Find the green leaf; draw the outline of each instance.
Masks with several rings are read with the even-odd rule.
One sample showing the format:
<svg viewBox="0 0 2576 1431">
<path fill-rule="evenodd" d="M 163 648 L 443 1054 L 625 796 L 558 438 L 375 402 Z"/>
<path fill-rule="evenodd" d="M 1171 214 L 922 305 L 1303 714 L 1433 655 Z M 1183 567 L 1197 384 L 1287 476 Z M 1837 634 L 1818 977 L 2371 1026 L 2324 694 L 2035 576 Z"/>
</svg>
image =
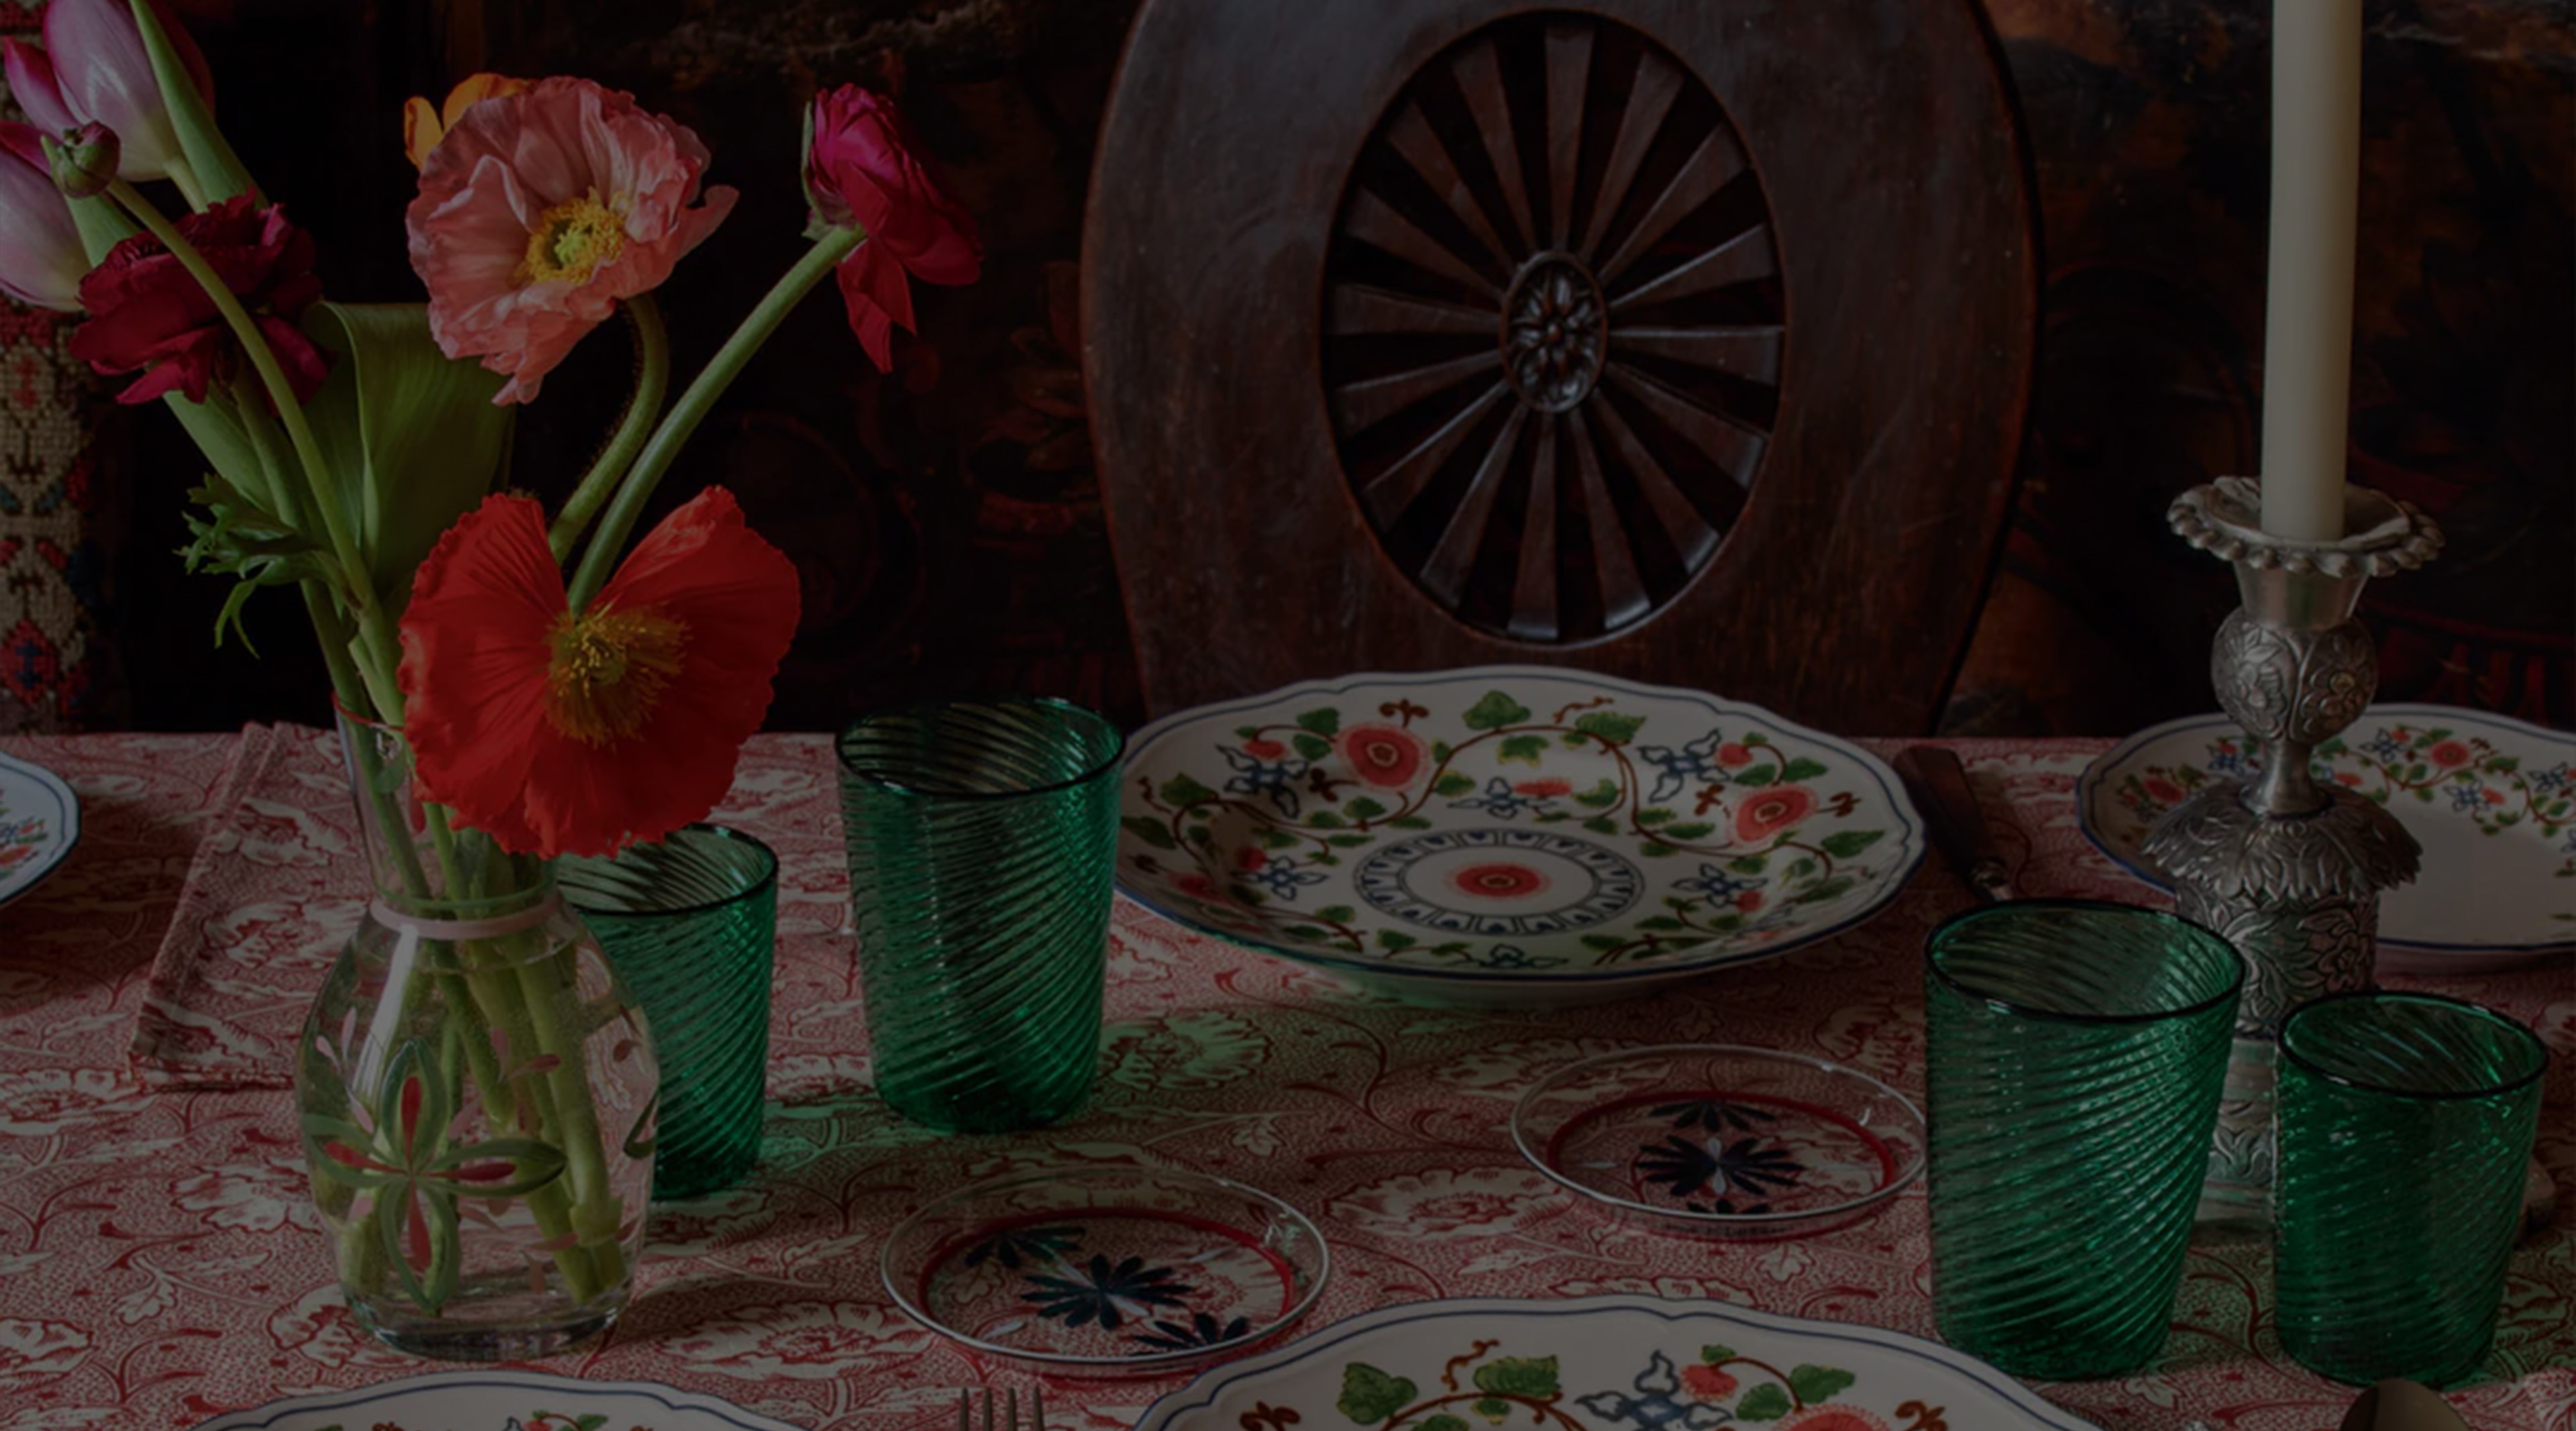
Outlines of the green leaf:
<svg viewBox="0 0 2576 1431">
<path fill-rule="evenodd" d="M 1729 783 L 1741 786 L 1754 787 L 1769 786 L 1777 778 L 1778 772 L 1776 768 L 1766 766 L 1749 768 L 1733 775 Z"/>
<path fill-rule="evenodd" d="M 1327 923 L 1349 923 L 1357 914 L 1352 907 L 1339 905 L 1325 906 L 1316 911 L 1316 917 Z"/>
<path fill-rule="evenodd" d="M 1474 780 L 1461 773 L 1453 771 L 1442 774 L 1434 784 L 1433 791 L 1437 796 L 1454 797 L 1472 792 L 1476 787 Z"/>
<path fill-rule="evenodd" d="M 1539 765 L 1541 756 L 1547 748 L 1546 737 L 1538 735 L 1520 735 L 1506 738 L 1501 744 L 1497 760 L 1504 762 L 1518 761 L 1535 767 Z"/>
<path fill-rule="evenodd" d="M 1299 754 L 1310 761 L 1322 760 L 1329 756 L 1332 750 L 1330 742 L 1315 735 L 1301 732 L 1292 736 L 1292 744 Z"/>
<path fill-rule="evenodd" d="M 1717 1365 L 1733 1359 L 1737 1355 L 1733 1349 L 1723 1345 L 1712 1344 L 1703 1346 L 1700 1353 L 1702 1362 L 1709 1365 Z"/>
<path fill-rule="evenodd" d="M 1592 808 L 1607 808 L 1616 804 L 1620 796 L 1620 789 L 1616 783 L 1605 777 L 1589 790 L 1577 792 L 1573 798 L 1579 803 Z"/>
<path fill-rule="evenodd" d="M 1796 897 L 1796 902 L 1803 904 L 1823 903 L 1839 897 L 1849 892 L 1855 883 L 1848 877 L 1836 876 L 1800 892 Z"/>
<path fill-rule="evenodd" d="M 1347 801 L 1343 807 L 1346 814 L 1361 819 L 1372 819 L 1386 813 L 1386 807 L 1372 797 L 1360 796 Z"/>
<path fill-rule="evenodd" d="M 1453 747 L 1447 742 L 1443 740 L 1434 740 L 1431 745 L 1431 756 L 1434 763 L 1445 762 L 1454 752 Z"/>
<path fill-rule="evenodd" d="M 1639 846 L 1638 853 L 1643 856 L 1658 858 L 1674 855 L 1679 851 L 1673 846 L 1650 840 Z"/>
<path fill-rule="evenodd" d="M 1376 936 L 1376 942 L 1381 949 L 1390 952 L 1397 952 L 1413 946 L 1419 942 L 1415 937 L 1395 930 L 1380 930 Z"/>
<path fill-rule="evenodd" d="M 1432 823 L 1429 819 L 1416 815 L 1406 815 L 1388 822 L 1390 828 L 1406 830 L 1423 830 L 1432 828 Z"/>
<path fill-rule="evenodd" d="M 1489 1424 L 1498 1426 L 1504 1423 L 1512 1409 L 1512 1403 L 1498 1398 L 1487 1397 L 1474 1402 L 1469 1409 Z"/>
<path fill-rule="evenodd" d="M 1768 861 L 1767 856 L 1758 854 L 1736 858 L 1729 862 L 1727 868 L 1733 872 L 1746 875 L 1760 875 L 1766 870 Z"/>
<path fill-rule="evenodd" d="M 1576 728 L 1612 744 L 1624 744 L 1633 739 L 1644 722 L 1646 717 L 1618 714 L 1606 711 L 1596 711 L 1583 714 L 1575 722 Z"/>
<path fill-rule="evenodd" d="M 1798 781 L 1812 779 L 1827 773 L 1828 768 L 1824 763 L 1805 757 L 1791 759 L 1782 770 L 1780 778 L 1786 781 Z"/>
<path fill-rule="evenodd" d="M 1248 740 L 1260 737 L 1262 733 L 1261 727 L 1250 725 L 1244 725 L 1234 728 L 1234 733 L 1239 739 Z"/>
<path fill-rule="evenodd" d="M 1472 1376 L 1478 1389 L 1499 1395 L 1511 1395 L 1542 1399 L 1557 1395 L 1560 1389 L 1558 1357 L 1550 1356 L 1539 1358 L 1503 1357 L 1479 1366 Z"/>
<path fill-rule="evenodd" d="M 445 358 L 430 335 L 425 305 L 314 303 L 313 304 L 302 321 L 307 335 L 334 356 L 331 372 L 305 409 L 329 472 L 320 476 L 345 510 L 369 580 L 390 611 L 400 612 L 418 566 L 441 535 L 492 491 L 505 465 L 516 407 L 493 405 L 503 379 L 472 362 Z"/>
<path fill-rule="evenodd" d="M 1337 734 L 1339 727 L 1339 714 L 1337 709 L 1328 707 L 1308 711 L 1296 716 L 1296 724 L 1315 735 L 1329 737 Z"/>
<path fill-rule="evenodd" d="M 1642 930 L 1662 932 L 1675 932 L 1686 928 L 1678 919 L 1663 915 L 1647 916 L 1637 921 L 1636 927 Z"/>
<path fill-rule="evenodd" d="M 1329 810 L 1317 810 L 1308 817 L 1307 823 L 1309 827 L 1319 829 L 1338 829 L 1347 827 L 1341 816 Z"/>
<path fill-rule="evenodd" d="M 1839 1369 L 1807 1364 L 1802 1364 L 1793 1368 L 1789 1375 L 1790 1387 L 1799 1401 L 1810 1406 L 1828 1402 L 1842 1390 L 1852 1385 L 1856 1379 L 1853 1373 Z"/>
<path fill-rule="evenodd" d="M 1626 941 L 1619 935 L 1594 932 L 1581 935 L 1579 940 L 1585 947 L 1598 951 L 1607 951 L 1619 948 Z"/>
<path fill-rule="evenodd" d="M 207 97 L 200 92 L 164 27 L 157 7 L 148 0 L 130 0 L 130 6 L 183 156 L 205 199 L 210 202 L 245 194 L 258 195 L 255 183 L 213 120 Z"/>
<path fill-rule="evenodd" d="M 1218 800 L 1218 793 L 1185 774 L 1172 776 L 1163 784 L 1159 793 L 1165 803 L 1176 808 L 1185 808 Z"/>
<path fill-rule="evenodd" d="M 1816 873 L 1819 868 L 1817 861 L 1810 857 L 1801 856 L 1790 863 L 1783 874 L 1786 879 L 1794 881 L 1806 878 Z"/>
<path fill-rule="evenodd" d="M 1327 843 L 1338 848 L 1351 848 L 1364 847 L 1376 843 L 1376 837 L 1370 834 L 1356 833 L 1345 833 L 1328 837 Z"/>
<path fill-rule="evenodd" d="M 1299 844 L 1298 838 L 1286 831 L 1273 827 L 1265 827 L 1259 834 L 1263 847 L 1270 850 L 1276 850 L 1294 847 Z"/>
<path fill-rule="evenodd" d="M 1295 937 L 1313 940 L 1322 940 L 1330 937 L 1330 932 L 1318 926 L 1300 923 L 1286 926 L 1282 932 Z"/>
<path fill-rule="evenodd" d="M 1638 811 L 1635 818 L 1638 825 L 1651 826 L 1667 822 L 1676 818 L 1675 812 L 1669 809 L 1660 807 L 1651 807 Z"/>
<path fill-rule="evenodd" d="M 575 1420 L 577 1431 L 598 1431 L 608 1423 L 609 1419 L 607 1415 L 599 1413 L 583 1414 Z"/>
<path fill-rule="evenodd" d="M 1716 828 L 1713 824 L 1702 822 L 1691 822 L 1667 826 L 1660 833 L 1667 839 L 1682 841 L 1693 841 L 1701 839 L 1713 833 Z"/>
<path fill-rule="evenodd" d="M 1440 1413 L 1426 1418 L 1415 1424 L 1415 1431 L 1470 1431 L 1469 1423 L 1462 1418 L 1445 1413 Z"/>
<path fill-rule="evenodd" d="M 1785 1415 L 1793 1408 L 1787 1391 L 1775 1383 L 1765 1382 L 1744 1394 L 1735 1409 L 1738 1420 L 1755 1422 L 1776 1420 Z"/>
<path fill-rule="evenodd" d="M 1606 816 L 1596 816 L 1583 821 L 1583 828 L 1599 834 L 1614 835 L 1619 832 L 1619 828 L 1615 822 Z"/>
<path fill-rule="evenodd" d="M 1415 1399 L 1417 1388 L 1412 1381 L 1361 1363 L 1353 1363 L 1345 1367 L 1342 1392 L 1335 1406 L 1346 1418 L 1365 1427 L 1385 1422 L 1404 1409 Z"/>
<path fill-rule="evenodd" d="M 1148 845 L 1161 850 L 1177 850 L 1177 842 L 1162 821 L 1145 817 L 1124 817 L 1121 822 L 1124 828 Z"/>
<path fill-rule="evenodd" d="M 1203 849 L 1213 846 L 1214 836 L 1210 827 L 1204 824 L 1193 823 L 1186 828 L 1186 838 L 1194 845 Z"/>
<path fill-rule="evenodd" d="M 1500 691 L 1489 691 L 1463 716 L 1464 723 L 1471 729 L 1494 730 L 1527 721 L 1531 714 L 1529 710 Z"/>
<path fill-rule="evenodd" d="M 1733 932 L 1743 927 L 1744 919 L 1740 914 L 1731 912 L 1716 917 L 1711 920 L 1708 927 L 1715 932 L 1724 933 Z"/>
<path fill-rule="evenodd" d="M 1826 853 L 1842 860 L 1855 856 L 1883 838 L 1884 830 L 1840 831 L 1825 837 L 1820 844 Z"/>
</svg>

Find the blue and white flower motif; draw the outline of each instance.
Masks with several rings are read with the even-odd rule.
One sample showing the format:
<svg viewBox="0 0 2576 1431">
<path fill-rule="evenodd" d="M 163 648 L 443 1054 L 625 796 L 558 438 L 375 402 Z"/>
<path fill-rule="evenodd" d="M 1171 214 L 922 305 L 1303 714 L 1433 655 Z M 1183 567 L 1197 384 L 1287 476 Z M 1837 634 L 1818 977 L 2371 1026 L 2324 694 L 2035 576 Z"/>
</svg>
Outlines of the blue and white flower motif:
<svg viewBox="0 0 2576 1431">
<path fill-rule="evenodd" d="M 1715 865 L 1702 863 L 1697 878 L 1676 881 L 1673 886 L 1676 891 L 1699 894 L 1717 904 L 1731 903 L 1737 895 L 1762 888 L 1766 881 L 1759 877 L 1741 877 L 1731 874 Z"/>
<path fill-rule="evenodd" d="M 1604 1391 L 1575 1398 L 1579 1406 L 1601 1420 L 1633 1427 L 1640 1431 L 1712 1431 L 1731 1422 L 1731 1413 L 1725 1408 L 1682 1399 L 1680 1382 L 1674 1364 L 1663 1352 L 1652 1352 L 1650 1364 L 1633 1379 L 1634 1396 L 1618 1391 Z"/>
<path fill-rule="evenodd" d="M 1267 860 L 1257 869 L 1240 872 L 1239 878 L 1245 882 L 1262 886 L 1280 900 L 1295 901 L 1301 887 L 1324 882 L 1326 875 L 1303 870 L 1294 859 L 1274 857 Z"/>
<path fill-rule="evenodd" d="M 1306 774 L 1310 763 L 1303 758 L 1291 756 L 1275 761 L 1264 761 L 1233 747 L 1219 747 L 1219 752 L 1237 773 L 1224 784 L 1224 791 L 1230 794 L 1267 796 L 1283 817 L 1294 818 L 1299 813 L 1300 797 L 1292 782 Z"/>
<path fill-rule="evenodd" d="M 1680 792 L 1686 784 L 1695 781 L 1716 781 L 1724 778 L 1716 760 L 1716 752 L 1722 741 L 1722 732 L 1714 729 L 1700 739 L 1687 743 L 1678 750 L 1661 746 L 1639 746 L 1636 751 L 1640 759 L 1660 768 L 1656 782 L 1648 797 L 1649 802 L 1662 802 Z"/>
<path fill-rule="evenodd" d="M 1523 795 L 1515 791 L 1509 781 L 1498 776 L 1490 779 L 1483 793 L 1452 802 L 1452 808 L 1478 810 L 1500 820 L 1512 820 L 1525 811 L 1543 809 L 1552 797 Z"/>
<path fill-rule="evenodd" d="M 2358 748 L 2384 765 L 2397 763 L 2403 759 L 2407 752 L 2406 746 L 2388 731 L 2382 730 L 2370 740 L 2360 743 Z"/>
<path fill-rule="evenodd" d="M 1565 962 L 1562 958 L 1553 956 L 1534 956 L 1516 946 L 1504 944 L 1490 945 L 1474 962 L 1477 967 L 1489 969 L 1544 969 L 1558 967 Z"/>
<path fill-rule="evenodd" d="M 2527 778 L 2528 787 L 2536 794 L 2554 794 L 2570 788 L 2571 784 L 2576 784 L 2576 774 L 2567 762 L 2561 762 L 2552 768 L 2531 773 Z"/>
<path fill-rule="evenodd" d="M 2473 777 L 2444 788 L 2451 798 L 2454 812 L 2467 813 L 2482 810 L 2486 804 L 2483 788 Z"/>
<path fill-rule="evenodd" d="M 2206 768 L 2210 774 L 2240 776 L 2246 774 L 2248 769 L 2244 750 L 2240 747 L 2228 749 L 2213 748 L 2207 757 Z"/>
</svg>

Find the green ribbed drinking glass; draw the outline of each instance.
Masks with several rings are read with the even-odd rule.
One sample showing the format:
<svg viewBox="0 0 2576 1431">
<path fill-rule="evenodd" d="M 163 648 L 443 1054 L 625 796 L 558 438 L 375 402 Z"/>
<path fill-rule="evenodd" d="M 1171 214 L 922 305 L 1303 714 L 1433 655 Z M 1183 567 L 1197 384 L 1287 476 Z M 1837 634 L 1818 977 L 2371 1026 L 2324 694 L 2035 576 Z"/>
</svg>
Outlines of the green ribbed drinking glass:
<svg viewBox="0 0 2576 1431">
<path fill-rule="evenodd" d="M 1944 1340 L 2017 1375 L 2051 1380 L 2096 1377 L 2132 1370 L 2155 1359 L 2164 1343 L 2208 1156 L 2246 966 L 2224 939 L 2172 915 L 2118 904 L 2030 899 L 1968 911 L 1933 931 L 1927 955 L 1928 1181 L 1936 1320 Z"/>
<path fill-rule="evenodd" d="M 2489 1348 L 2521 1213 L 2526 1166 L 2536 1138 L 2547 1052 L 2534 1033 L 2496 1012 L 2437 996 L 2368 990 L 2321 999 L 2292 1011 L 2282 1025 L 2276 1109 L 2279 1168 L 2275 1189 L 2274 1274 L 2283 1346 L 2302 1364 L 2339 1381 L 2359 1385 L 2400 1377 L 2439 1386 L 2472 1373 Z"/>
<path fill-rule="evenodd" d="M 652 1195 L 662 1201 L 713 1192 L 739 1181 L 756 1162 L 762 1134 L 775 935 L 778 862 L 770 848 L 751 836 L 726 828 L 699 823 L 608 858 L 567 857 L 556 862 L 558 887 L 599 939 L 612 964 L 638 997 L 661 1053 L 659 1129 Z"/>
<path fill-rule="evenodd" d="M 1107 720 L 1079 707 L 1053 700 L 993 699 L 948 702 L 861 718 L 839 736 L 842 799 L 861 977 L 876 1087 L 898 1114 L 945 1132 L 988 1132 L 1045 1125 L 1072 1113 L 1090 1092 L 1098 1056 L 1123 738 Z"/>
</svg>

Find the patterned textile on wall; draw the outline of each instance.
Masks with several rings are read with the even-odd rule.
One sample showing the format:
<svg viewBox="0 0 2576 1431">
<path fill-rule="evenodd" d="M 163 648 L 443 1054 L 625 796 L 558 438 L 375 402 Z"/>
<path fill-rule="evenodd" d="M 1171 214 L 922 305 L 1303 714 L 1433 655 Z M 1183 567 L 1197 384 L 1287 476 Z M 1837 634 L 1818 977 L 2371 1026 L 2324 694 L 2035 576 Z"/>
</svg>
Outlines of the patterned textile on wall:
<svg viewBox="0 0 2576 1431">
<path fill-rule="evenodd" d="M 87 371 L 63 350 L 70 325 L 61 316 L 0 299 L 0 733 L 73 729 L 104 716 L 111 707 L 110 654 L 101 632 L 104 618 L 106 553 L 97 519 L 101 511 L 98 406 Z M 0 1 L 0 35 L 32 34 L 40 25 L 41 5 Z M 11 120 L 23 117 L 12 103 L 4 111 Z"/>
</svg>

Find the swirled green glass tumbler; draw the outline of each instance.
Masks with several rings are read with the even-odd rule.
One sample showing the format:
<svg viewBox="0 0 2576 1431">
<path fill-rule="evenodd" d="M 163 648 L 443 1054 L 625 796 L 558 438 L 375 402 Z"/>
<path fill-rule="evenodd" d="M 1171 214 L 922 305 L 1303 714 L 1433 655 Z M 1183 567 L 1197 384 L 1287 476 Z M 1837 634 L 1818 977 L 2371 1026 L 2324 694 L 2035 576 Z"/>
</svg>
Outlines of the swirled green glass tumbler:
<svg viewBox="0 0 2576 1431">
<path fill-rule="evenodd" d="M 1053 700 L 996 699 L 948 702 L 862 718 L 840 735 L 842 800 L 861 978 L 876 1086 L 905 1118 L 945 1132 L 989 1132 L 1044 1125 L 1072 1113 L 1091 1091 L 1098 1055 L 1123 739 L 1108 720 L 1076 706 Z"/>
<path fill-rule="evenodd" d="M 740 1180 L 757 1161 L 762 1133 L 775 937 L 778 861 L 769 847 L 746 833 L 699 823 L 608 858 L 568 857 L 557 862 L 558 887 L 598 937 L 611 963 L 637 995 L 661 1050 L 659 1129 L 652 1195 L 664 1201 L 717 1191 Z"/>
<path fill-rule="evenodd" d="M 2156 1358 L 2164 1343 L 2207 1159 L 2246 966 L 2224 939 L 2169 914 L 2102 902 L 2030 900 L 1973 910 L 1938 927 L 1929 940 L 1927 982 L 1929 1195 L 1936 1321 L 1944 1340 L 2018 1375 L 2044 1379 L 2092 1378 L 2132 1370 Z"/>
<path fill-rule="evenodd" d="M 2526 1165 L 2536 1138 L 2547 1052 L 2533 1032 L 2490 1010 L 2437 996 L 2377 991 L 2328 997 L 2293 1010 L 2282 1024 L 2276 1114 L 2280 1160 L 2275 1192 L 2274 1271 L 2281 1341 L 2295 1360 L 2351 1385 L 2401 1377 L 2439 1386 L 2475 1371 L 2491 1342 L 2522 1207 Z"/>
</svg>

